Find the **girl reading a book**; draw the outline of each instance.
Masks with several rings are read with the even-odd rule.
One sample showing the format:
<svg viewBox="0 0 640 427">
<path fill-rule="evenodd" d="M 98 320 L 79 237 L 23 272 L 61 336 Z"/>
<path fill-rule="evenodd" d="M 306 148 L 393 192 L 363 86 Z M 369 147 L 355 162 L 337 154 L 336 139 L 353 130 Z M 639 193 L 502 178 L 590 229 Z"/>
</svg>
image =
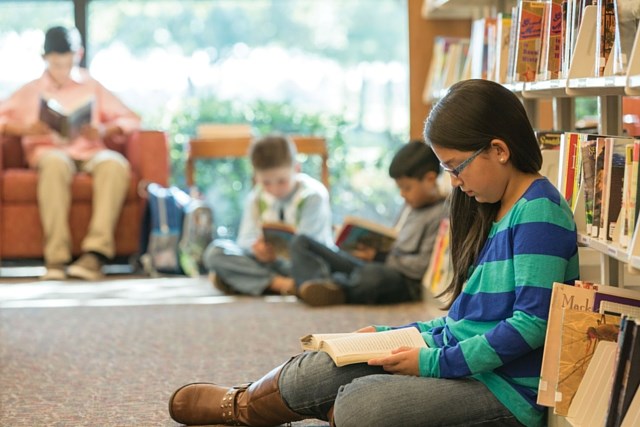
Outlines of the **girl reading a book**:
<svg viewBox="0 0 640 427">
<path fill-rule="evenodd" d="M 306 351 L 276 368 L 254 383 L 234 388 L 222 387 L 212 383 L 189 384 L 178 389 L 170 398 L 169 411 L 173 419 L 184 424 L 229 424 L 269 426 L 307 418 L 320 418 L 338 426 L 389 425 L 399 426 L 460 425 L 541 426 L 545 424 L 545 410 L 536 403 L 537 392 L 551 291 L 553 282 L 573 283 L 578 277 L 578 258 L 575 223 L 568 205 L 553 185 L 539 174 L 542 160 L 535 136 L 523 107 L 516 96 L 499 84 L 484 80 L 467 80 L 455 84 L 433 109 L 426 122 L 424 135 L 451 178 L 451 254 L 454 270 L 453 278 L 446 291 L 452 298 L 448 313 L 442 317 L 401 326 L 418 328 L 428 347 L 419 348 L 400 347 L 389 355 L 363 363 L 337 367 L 325 352 Z M 369 326 L 359 331 L 373 333 L 399 327 Z"/>
</svg>

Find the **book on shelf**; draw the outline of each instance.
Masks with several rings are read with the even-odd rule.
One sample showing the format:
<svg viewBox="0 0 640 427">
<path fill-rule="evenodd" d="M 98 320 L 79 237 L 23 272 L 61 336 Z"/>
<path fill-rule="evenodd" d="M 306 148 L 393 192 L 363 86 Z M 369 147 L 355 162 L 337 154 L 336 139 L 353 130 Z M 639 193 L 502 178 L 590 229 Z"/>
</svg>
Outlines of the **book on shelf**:
<svg viewBox="0 0 640 427">
<path fill-rule="evenodd" d="M 561 146 L 561 140 L 564 134 L 562 131 L 552 130 L 539 130 L 535 131 L 536 137 L 541 150 L 560 150 Z"/>
<path fill-rule="evenodd" d="M 411 347 L 418 348 L 427 346 L 420 332 L 414 327 L 395 329 L 381 332 L 363 333 L 311 334 L 300 337 L 302 350 L 323 351 L 327 353 L 338 367 L 358 363 L 365 363 L 369 360 L 390 355 L 392 350 L 402 347 Z"/>
<path fill-rule="evenodd" d="M 562 66 L 562 39 L 564 18 L 563 11 L 563 0 L 551 0 L 548 4 L 544 12 L 541 34 L 541 43 L 536 80 L 544 80 L 559 79 Z"/>
<path fill-rule="evenodd" d="M 563 311 L 561 338 L 561 348 L 558 365 L 558 380 L 555 399 L 554 414 L 568 416 L 570 405 L 588 367 L 594 352 L 597 343 L 604 341 L 617 341 L 619 330 L 620 316 L 604 314 L 586 311 L 573 310 L 566 307 Z"/>
<path fill-rule="evenodd" d="M 613 373 L 617 348 L 617 343 L 610 341 L 601 341 L 596 343 L 596 349 L 586 370 L 571 403 L 567 417 L 572 426 L 577 427 L 602 426 L 604 422 L 608 405 L 608 397 L 611 391 Z"/>
<path fill-rule="evenodd" d="M 471 58 L 471 78 L 495 80 L 495 60 L 496 38 L 496 18 L 484 17 L 472 21 L 469 54 Z"/>
<path fill-rule="evenodd" d="M 554 407 L 556 403 L 555 398 L 559 372 L 559 366 L 562 338 L 563 310 L 567 309 L 615 316 L 632 315 L 640 306 L 640 292 L 615 286 L 606 285 L 585 281 L 576 281 L 575 286 L 559 283 L 553 284 L 545 341 L 538 392 L 538 404 L 545 406 Z"/>
<path fill-rule="evenodd" d="M 595 196 L 594 191 L 597 146 L 597 135 L 582 135 L 579 139 L 581 155 L 580 155 L 582 166 L 582 174 L 580 190 L 583 192 L 584 198 L 585 217 L 586 229 L 587 234 L 591 236 L 591 228 L 593 223 L 594 205 Z"/>
<path fill-rule="evenodd" d="M 500 83 L 507 83 L 511 33 L 512 16 L 507 13 L 498 13 L 496 20 L 495 53 L 494 80 Z"/>
<path fill-rule="evenodd" d="M 594 171 L 593 194 L 593 216 L 590 235 L 593 237 L 599 237 L 600 235 L 602 212 L 604 196 L 603 192 L 606 179 L 605 174 L 607 170 L 605 167 L 606 161 L 606 146 L 604 137 L 598 137 L 596 140 L 595 165 Z"/>
<path fill-rule="evenodd" d="M 559 161 L 562 166 L 562 172 L 558 179 L 560 191 L 573 211 L 575 211 L 575 204 L 577 199 L 579 178 L 581 173 L 581 165 L 579 145 L 580 134 L 576 132 L 564 132 L 561 137 L 560 154 L 560 159 Z"/>
<path fill-rule="evenodd" d="M 514 82 L 528 82 L 535 81 L 540 47 L 540 40 L 542 25 L 542 20 L 546 7 L 546 3 L 535 1 L 524 0 L 519 3 L 519 13 L 518 18 L 515 24 L 518 28 L 516 43 L 514 63 Z"/>
<path fill-rule="evenodd" d="M 289 258 L 289 246 L 292 239 L 296 232 L 295 228 L 290 224 L 279 222 L 266 222 L 262 224 L 262 233 L 265 242 L 271 245 L 274 249 L 276 256 L 284 258 Z"/>
<path fill-rule="evenodd" d="M 398 234 L 398 230 L 367 219 L 355 216 L 346 216 L 335 240 L 336 245 L 342 250 L 347 252 L 351 252 L 358 249 L 362 246 L 375 249 L 380 254 L 388 254 Z"/>
<path fill-rule="evenodd" d="M 47 99 L 41 96 L 40 100 L 39 119 L 63 137 L 70 139 L 75 137 L 79 134 L 82 127 L 91 123 L 94 100 L 93 97 L 81 101 L 71 108 L 65 108 L 56 100 L 52 98 Z"/>
<path fill-rule="evenodd" d="M 622 192 L 622 200 L 620 214 L 617 221 L 617 226 L 613 236 L 613 240 L 619 243 L 620 247 L 627 248 L 631 240 L 635 226 L 635 213 L 632 213 L 631 183 L 633 179 L 633 159 L 634 143 L 630 143 L 625 146 L 625 159 L 624 174 Z M 633 221 L 633 225 L 630 223 Z"/>
<path fill-rule="evenodd" d="M 616 286 L 602 284 L 586 281 L 577 280 L 574 287 L 588 289 L 594 292 L 592 298 L 592 311 L 604 314 L 611 314 L 636 316 L 640 313 L 638 310 L 640 307 L 640 293 L 634 290 Z"/>
<path fill-rule="evenodd" d="M 605 68 L 609 59 L 613 47 L 616 30 L 616 21 L 615 6 L 616 0 L 596 0 L 597 8 L 596 25 L 595 64 L 594 75 L 598 77 L 605 75 Z"/>
<path fill-rule="evenodd" d="M 610 396 L 605 426 L 619 426 L 625 417 L 640 382 L 640 344 L 639 327 L 638 323 L 634 319 L 624 315 L 621 320 L 620 331 L 616 355 L 611 394 Z"/>
<path fill-rule="evenodd" d="M 448 285 L 451 280 L 453 272 L 451 263 L 449 239 L 450 223 L 449 218 L 443 218 L 440 222 L 429 264 L 422 281 L 423 286 L 434 296 L 441 294 Z"/>
<path fill-rule="evenodd" d="M 509 33 L 509 46 L 507 60 L 507 74 L 504 83 L 510 84 L 514 82 L 515 70 L 517 38 L 520 26 L 519 25 L 519 9 L 520 11 L 519 3 L 511 8 L 511 19 Z"/>
<path fill-rule="evenodd" d="M 603 174 L 604 181 L 602 191 L 602 205 L 600 211 L 600 230 L 598 234 L 601 239 L 607 241 L 612 241 L 612 236 L 615 229 L 622 205 L 623 191 L 624 170 L 626 161 L 625 156 L 626 145 L 634 141 L 630 138 L 616 137 L 604 137 L 605 148 L 604 167 L 606 170 Z"/>
<path fill-rule="evenodd" d="M 551 407 L 555 406 L 555 396 L 558 379 L 558 373 L 559 359 L 561 347 L 561 333 L 563 309 L 568 308 L 576 310 L 589 311 L 593 311 L 593 296 L 595 292 L 593 289 L 587 289 L 561 283 L 553 283 L 545 340 L 538 391 L 537 403 L 541 405 Z"/>
<path fill-rule="evenodd" d="M 613 47 L 613 59 L 612 74 L 617 75 L 626 75 L 627 73 L 635 38 L 638 28 L 638 20 L 635 14 L 633 2 L 621 0 L 614 1 L 615 27 L 615 33 Z"/>
</svg>

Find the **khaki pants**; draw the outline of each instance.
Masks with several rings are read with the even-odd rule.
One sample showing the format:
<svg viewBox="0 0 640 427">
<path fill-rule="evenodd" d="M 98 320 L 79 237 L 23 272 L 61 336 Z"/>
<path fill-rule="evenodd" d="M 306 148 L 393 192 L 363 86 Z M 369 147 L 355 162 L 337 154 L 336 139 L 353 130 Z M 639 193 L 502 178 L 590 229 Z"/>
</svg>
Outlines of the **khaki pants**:
<svg viewBox="0 0 640 427">
<path fill-rule="evenodd" d="M 46 264 L 63 264 L 71 261 L 71 236 L 69 228 L 69 214 L 71 203 L 71 184 L 73 176 L 78 170 L 92 174 L 93 184 L 92 214 L 87 234 L 81 243 L 83 252 L 96 251 L 111 259 L 115 254 L 114 230 L 129 187 L 130 169 L 127 160 L 119 153 L 109 150 L 100 151 L 87 161 L 75 162 L 62 150 L 52 150 L 43 154 L 38 162 L 38 204 L 44 235 L 44 256 Z"/>
</svg>

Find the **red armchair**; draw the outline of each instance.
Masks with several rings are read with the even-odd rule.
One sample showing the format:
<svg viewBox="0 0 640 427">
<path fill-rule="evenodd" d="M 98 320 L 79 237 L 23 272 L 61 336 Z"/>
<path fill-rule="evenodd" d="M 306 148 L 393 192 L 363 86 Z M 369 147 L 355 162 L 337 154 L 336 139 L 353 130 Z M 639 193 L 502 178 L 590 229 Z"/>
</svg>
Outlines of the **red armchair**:
<svg viewBox="0 0 640 427">
<path fill-rule="evenodd" d="M 0 136 L 0 260 L 33 259 L 43 258 L 43 234 L 38 210 L 36 194 L 37 184 L 37 172 L 27 167 L 19 138 Z M 166 134 L 158 131 L 140 131 L 131 135 L 126 143 L 117 145 L 106 143 L 110 148 L 120 152 L 129 160 L 132 170 L 132 181 L 115 231 L 116 247 L 116 256 L 128 256 L 137 252 L 139 244 L 141 216 L 144 210 L 145 200 L 137 193 L 138 185 L 141 180 L 155 182 L 167 186 L 169 177 L 168 144 Z M 69 220 L 73 244 L 72 251 L 75 257 L 81 253 L 80 244 L 87 231 L 91 213 L 92 187 L 90 174 L 79 173 L 73 178 L 72 189 L 72 203 Z"/>
</svg>

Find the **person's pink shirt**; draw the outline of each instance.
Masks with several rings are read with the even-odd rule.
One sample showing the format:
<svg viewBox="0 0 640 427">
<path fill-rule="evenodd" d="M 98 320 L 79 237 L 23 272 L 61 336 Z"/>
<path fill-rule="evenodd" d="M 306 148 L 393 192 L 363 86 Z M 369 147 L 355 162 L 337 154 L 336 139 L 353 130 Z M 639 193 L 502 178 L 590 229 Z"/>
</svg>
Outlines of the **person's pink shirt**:
<svg viewBox="0 0 640 427">
<path fill-rule="evenodd" d="M 122 103 L 118 98 L 97 81 L 83 68 L 75 67 L 72 72 L 70 81 L 61 86 L 54 82 L 46 71 L 41 77 L 28 83 L 16 91 L 6 100 L 0 103 L 0 135 L 8 123 L 21 126 L 27 126 L 39 121 L 40 97 L 56 99 L 66 109 L 72 109 L 82 102 L 93 96 L 95 100 L 92 121 L 96 128 L 118 126 L 126 133 L 139 129 L 140 125 L 140 117 Z M 66 151 L 74 160 L 86 160 L 90 158 L 97 152 L 106 148 L 101 140 L 89 140 L 83 137 L 78 137 L 70 141 L 62 141 L 54 133 L 50 135 L 36 136 L 24 136 L 22 140 L 28 163 L 33 167 L 37 164 L 37 160 L 42 152 L 52 148 L 60 148 Z"/>
</svg>

